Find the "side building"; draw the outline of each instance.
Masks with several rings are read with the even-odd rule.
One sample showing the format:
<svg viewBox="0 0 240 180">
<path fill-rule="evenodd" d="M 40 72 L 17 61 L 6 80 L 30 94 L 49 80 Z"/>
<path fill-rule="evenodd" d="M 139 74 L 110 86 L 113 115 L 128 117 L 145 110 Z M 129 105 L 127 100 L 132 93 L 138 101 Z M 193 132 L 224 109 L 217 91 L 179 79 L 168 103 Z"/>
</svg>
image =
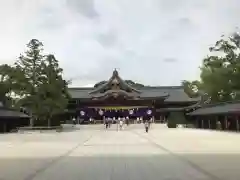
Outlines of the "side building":
<svg viewBox="0 0 240 180">
<path fill-rule="evenodd" d="M 113 118 L 124 117 L 129 117 L 130 119 L 134 119 L 138 117 L 142 117 L 144 119 L 154 118 L 156 122 L 164 121 L 166 118 L 174 112 L 185 112 L 186 108 L 196 105 L 200 100 L 200 98 L 190 98 L 184 91 L 183 86 L 171 86 L 145 87 L 137 88 L 126 83 L 119 75 L 118 71 L 114 70 L 111 77 L 103 84 L 98 87 L 94 88 L 69 88 L 69 92 L 72 99 L 70 101 L 66 113 L 65 113 L 68 119 L 73 117 L 77 119 L 78 123 L 87 123 L 91 117 L 92 118 L 98 120 L 102 120 L 107 117 Z"/>
<path fill-rule="evenodd" d="M 5 107 L 1 101 L 0 102 L 0 133 L 5 133 L 13 131 L 16 131 L 19 127 L 28 126 L 30 121 L 30 117 L 22 112 L 20 112 L 16 110 L 9 108 Z"/>
</svg>

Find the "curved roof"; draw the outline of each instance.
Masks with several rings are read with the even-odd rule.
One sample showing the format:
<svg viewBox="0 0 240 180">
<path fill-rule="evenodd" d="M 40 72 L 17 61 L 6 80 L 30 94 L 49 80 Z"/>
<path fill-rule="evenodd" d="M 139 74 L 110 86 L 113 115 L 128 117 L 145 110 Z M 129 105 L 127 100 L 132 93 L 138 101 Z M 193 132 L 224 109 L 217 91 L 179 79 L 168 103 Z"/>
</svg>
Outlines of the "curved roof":
<svg viewBox="0 0 240 180">
<path fill-rule="evenodd" d="M 184 90 L 183 86 L 147 86 L 139 88 L 135 89 L 137 88 L 131 86 L 119 77 L 118 71 L 114 70 L 112 75 L 110 79 L 105 83 L 96 88 L 69 88 L 69 93 L 73 99 L 92 99 L 95 95 L 95 97 L 106 96 L 107 93 L 111 93 L 109 95 L 115 91 L 117 91 L 114 93 L 118 93 L 122 94 L 124 90 L 125 95 L 129 96 L 130 97 L 134 95 L 144 99 L 151 99 L 164 98 L 166 102 L 170 102 L 168 103 L 175 102 L 188 102 L 195 103 L 200 101 L 201 97 L 196 98 L 192 98 L 187 95 Z M 118 86 L 119 85 L 118 89 L 115 89 L 111 86 L 116 82 Z"/>
<path fill-rule="evenodd" d="M 147 87 L 141 88 L 138 90 L 142 92 L 139 94 L 141 98 L 153 98 L 160 97 L 168 95 L 165 100 L 165 102 L 197 102 L 201 100 L 201 98 L 190 98 L 184 91 L 183 87 L 179 86 L 164 86 L 160 87 Z M 88 93 L 91 92 L 95 89 L 93 88 L 69 88 L 68 92 L 73 99 L 91 99 L 92 95 L 92 94 Z"/>
<path fill-rule="evenodd" d="M 93 99 L 94 98 L 97 98 L 105 96 L 109 94 L 114 94 L 115 93 L 126 96 L 131 97 L 137 97 L 138 95 L 138 94 L 130 92 L 128 92 L 121 90 L 109 90 L 103 93 L 98 93 L 92 94 Z"/>
<path fill-rule="evenodd" d="M 111 96 L 111 94 L 116 94 L 114 93 L 121 95 L 123 95 L 130 98 L 141 98 L 139 99 L 143 98 L 146 99 L 151 98 L 160 99 L 158 98 L 163 99 L 164 99 L 170 96 L 169 95 L 169 94 L 165 92 L 160 92 L 162 93 L 157 92 L 153 93 L 144 92 L 140 94 L 133 92 L 127 92 L 123 90 L 109 90 L 103 93 L 96 93 L 92 95 L 93 98 L 97 98 L 102 97 L 109 95 Z"/>
<path fill-rule="evenodd" d="M 119 85 L 123 87 L 126 90 L 127 89 L 134 92 L 141 93 L 138 90 L 128 84 L 123 80 L 120 77 L 117 70 L 115 69 L 113 72 L 112 76 L 111 77 L 107 82 L 102 85 L 101 85 L 92 91 L 91 90 L 90 94 L 97 93 L 104 89 L 109 88 L 109 85 L 113 84 L 111 83 L 114 82 L 116 80 L 118 81 Z"/>
<path fill-rule="evenodd" d="M 29 116 L 21 112 L 14 110 L 3 108 L 1 108 L 0 111 L 0 118 L 29 118 Z"/>
<path fill-rule="evenodd" d="M 188 113 L 188 115 L 195 116 L 211 115 L 220 114 L 240 114 L 240 101 L 232 101 L 230 102 L 226 102 L 214 104 L 210 104 L 203 106 L 200 108 L 195 110 L 195 111 Z"/>
</svg>

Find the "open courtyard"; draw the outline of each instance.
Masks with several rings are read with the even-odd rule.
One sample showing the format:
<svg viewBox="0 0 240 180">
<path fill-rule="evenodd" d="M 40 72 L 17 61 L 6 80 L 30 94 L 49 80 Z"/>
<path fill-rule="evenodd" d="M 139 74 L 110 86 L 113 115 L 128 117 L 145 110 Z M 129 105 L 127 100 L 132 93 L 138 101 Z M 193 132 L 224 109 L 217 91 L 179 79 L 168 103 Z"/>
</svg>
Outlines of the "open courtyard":
<svg viewBox="0 0 240 180">
<path fill-rule="evenodd" d="M 98 125 L 80 126 L 80 129 L 71 132 L 53 133 L 11 134 L 5 134 L 0 136 L 0 180 L 56 180 L 60 179 L 79 180 L 184 180 L 216 180 L 220 179 L 233 180 L 238 180 L 240 177 L 240 134 L 223 132 L 191 129 L 168 129 L 163 125 L 153 124 L 149 133 L 145 133 L 142 125 L 131 125 L 122 131 L 117 131 L 114 125 L 108 130 L 104 129 L 103 125 Z"/>
</svg>

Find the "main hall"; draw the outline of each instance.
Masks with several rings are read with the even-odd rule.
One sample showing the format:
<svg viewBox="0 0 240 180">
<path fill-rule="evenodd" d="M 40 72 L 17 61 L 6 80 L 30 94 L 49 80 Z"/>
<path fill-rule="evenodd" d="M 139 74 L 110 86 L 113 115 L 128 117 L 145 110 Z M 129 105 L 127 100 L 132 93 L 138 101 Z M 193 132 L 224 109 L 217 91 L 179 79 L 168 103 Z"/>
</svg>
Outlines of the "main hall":
<svg viewBox="0 0 240 180">
<path fill-rule="evenodd" d="M 79 123 L 88 123 L 91 118 L 98 120 L 99 122 L 103 122 L 104 118 L 112 118 L 127 117 L 131 119 L 141 118 L 144 119 L 148 119 L 153 118 L 157 122 L 164 122 L 169 115 L 176 112 L 180 113 L 184 116 L 188 108 L 190 108 L 197 104 L 201 99 L 200 97 L 194 98 L 189 97 L 185 92 L 183 86 L 146 86 L 138 87 L 133 84 L 127 83 L 127 81 L 122 79 L 120 73 L 115 69 L 109 79 L 97 86 L 90 88 L 81 87 L 73 88 L 69 88 L 69 92 L 71 99 L 68 106 L 68 110 L 65 115 L 69 117 L 73 117 L 77 119 Z"/>
</svg>

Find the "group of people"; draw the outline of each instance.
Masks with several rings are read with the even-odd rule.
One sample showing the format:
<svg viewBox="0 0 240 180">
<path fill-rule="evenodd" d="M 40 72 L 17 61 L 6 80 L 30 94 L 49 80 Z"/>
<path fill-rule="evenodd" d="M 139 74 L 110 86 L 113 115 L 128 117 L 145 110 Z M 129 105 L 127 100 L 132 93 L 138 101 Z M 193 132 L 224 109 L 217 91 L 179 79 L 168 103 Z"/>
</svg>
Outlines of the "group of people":
<svg viewBox="0 0 240 180">
<path fill-rule="evenodd" d="M 104 122 L 105 126 L 106 129 L 110 128 L 112 124 L 115 124 L 113 123 L 117 124 L 117 130 L 123 130 L 123 126 L 125 122 L 128 126 L 129 124 L 129 119 L 127 118 L 121 118 L 119 117 L 118 119 L 112 118 L 106 118 Z"/>
<path fill-rule="evenodd" d="M 118 119 L 112 118 L 106 118 L 104 122 L 105 127 L 106 129 L 110 128 L 112 124 L 116 124 L 117 126 L 117 130 L 122 130 L 124 129 L 124 125 L 125 123 L 128 127 L 129 125 L 129 118 L 123 118 L 125 117 L 121 118 L 119 117 Z M 148 132 L 152 121 L 151 120 L 150 118 L 150 120 L 146 120 L 142 123 L 144 123 L 145 131 L 147 134 Z"/>
<path fill-rule="evenodd" d="M 110 128 L 112 124 L 117 124 L 117 130 L 122 130 L 124 129 L 124 125 L 125 123 L 128 127 L 130 123 L 129 122 L 129 118 L 127 117 L 120 118 L 120 116 L 118 119 L 112 118 L 105 118 L 104 123 L 106 129 Z M 148 133 L 152 120 L 151 118 L 150 120 L 141 121 L 144 123 L 145 131 L 147 133 Z M 73 121 L 73 125 L 76 125 L 76 119 L 74 118 L 71 120 Z M 92 118 L 90 118 L 90 123 L 92 120 Z"/>
</svg>

